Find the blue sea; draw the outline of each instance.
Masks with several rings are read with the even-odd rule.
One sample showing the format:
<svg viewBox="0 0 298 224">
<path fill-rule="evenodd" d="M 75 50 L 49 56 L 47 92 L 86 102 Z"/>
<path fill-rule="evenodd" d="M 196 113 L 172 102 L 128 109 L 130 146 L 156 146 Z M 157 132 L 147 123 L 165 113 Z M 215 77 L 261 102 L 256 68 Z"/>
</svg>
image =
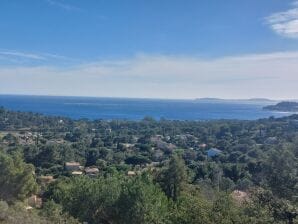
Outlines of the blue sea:
<svg viewBox="0 0 298 224">
<path fill-rule="evenodd" d="M 266 118 L 271 116 L 278 117 L 289 115 L 288 113 L 281 113 L 262 110 L 262 107 L 269 104 L 257 101 L 256 102 L 228 101 L 215 101 L 181 100 L 138 99 L 112 98 L 77 97 L 34 96 L 0 95 L 0 106 L 17 111 L 27 111 L 41 113 L 47 115 L 55 115 L 64 116 L 76 119 L 84 118 L 91 119 L 104 119 L 109 120 L 114 119 L 137 120 L 143 119 L 146 115 L 158 119 L 163 118 L 171 120 L 204 120 L 227 119 L 254 120 L 261 118 Z"/>
</svg>

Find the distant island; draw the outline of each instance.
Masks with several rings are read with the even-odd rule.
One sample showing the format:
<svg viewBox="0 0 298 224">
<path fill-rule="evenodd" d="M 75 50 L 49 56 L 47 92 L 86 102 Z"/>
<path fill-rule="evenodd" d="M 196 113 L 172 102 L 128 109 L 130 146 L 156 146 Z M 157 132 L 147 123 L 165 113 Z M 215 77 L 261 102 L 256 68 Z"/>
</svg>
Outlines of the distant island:
<svg viewBox="0 0 298 224">
<path fill-rule="evenodd" d="M 291 102 L 286 101 L 278 103 L 275 105 L 271 105 L 263 107 L 263 109 L 268 110 L 274 111 L 287 112 L 298 112 L 298 102 Z"/>
<path fill-rule="evenodd" d="M 269 104 L 278 103 L 276 102 L 278 101 L 264 98 L 259 98 L 241 99 L 230 99 L 212 98 L 198 98 L 194 100 L 198 102 L 203 102 L 212 103 L 210 102 L 217 103 L 254 103 Z"/>
</svg>

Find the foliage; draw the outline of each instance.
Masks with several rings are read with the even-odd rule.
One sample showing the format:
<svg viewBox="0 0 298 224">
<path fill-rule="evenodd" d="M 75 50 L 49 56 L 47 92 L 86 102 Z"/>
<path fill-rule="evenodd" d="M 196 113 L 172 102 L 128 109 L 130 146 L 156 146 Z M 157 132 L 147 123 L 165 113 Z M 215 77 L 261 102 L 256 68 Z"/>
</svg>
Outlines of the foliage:
<svg viewBox="0 0 298 224">
<path fill-rule="evenodd" d="M 168 215 L 168 200 L 167 198 L 158 186 L 154 185 L 152 181 L 147 176 L 143 176 L 137 178 L 131 179 L 124 183 L 118 200 L 116 206 L 118 209 L 118 223 L 124 223 L 149 224 L 153 223 L 160 224 L 167 222 Z"/>
<path fill-rule="evenodd" d="M 161 176 L 159 181 L 164 191 L 168 197 L 174 199 L 172 200 L 177 201 L 187 181 L 187 177 L 186 168 L 183 160 L 180 156 L 176 155 L 173 155 L 170 160 L 168 166 L 161 174 Z"/>
<path fill-rule="evenodd" d="M 57 223 L 66 221 L 76 223 L 76 219 L 90 223 L 228 223 L 278 223 L 297 223 L 297 198 L 298 114 L 287 117 L 263 119 L 252 121 L 225 120 L 209 121 L 173 121 L 162 119 L 158 121 L 148 117 L 140 121 L 107 120 L 73 120 L 61 117 L 53 117 L 30 113 L 15 112 L 0 108 L 0 198 L 6 202 L 0 202 L 0 217 L 4 217 L 6 224 L 9 217 L 15 216 L 15 220 L 24 219 L 24 223 L 28 222 L 35 223 L 52 222 Z M 18 200 L 23 200 L 37 190 L 34 169 L 37 176 L 46 175 L 53 175 L 56 180 L 45 191 L 38 191 L 45 203 L 43 208 L 30 214 L 24 210 L 16 211 Z M 95 165 L 99 170 L 99 174 L 91 178 L 84 175 L 80 177 L 72 177 L 64 168 L 65 163 L 75 161 L 86 167 Z M 244 203 L 235 202 L 229 195 L 234 190 L 247 191 L 249 199 Z M 222 152 L 215 157 L 208 157 L 207 152 L 209 148 L 217 148 Z M 133 176 L 128 176 L 128 170 Z"/>
<path fill-rule="evenodd" d="M 16 153 L 10 156 L 6 154 L 0 153 L 0 198 L 5 201 L 12 202 L 16 200 L 22 200 L 33 193 L 37 192 L 37 185 L 35 179 L 34 172 L 34 168 L 32 165 L 24 163 L 22 159 L 20 154 Z"/>
<path fill-rule="evenodd" d="M 195 191 L 196 192 L 183 192 L 181 196 L 175 205 L 173 211 L 172 210 L 171 222 L 175 224 L 175 223 L 180 224 L 210 224 L 212 223 L 210 219 L 211 209 L 212 203 L 209 202 L 209 201 L 202 197 L 202 195 Z"/>
</svg>

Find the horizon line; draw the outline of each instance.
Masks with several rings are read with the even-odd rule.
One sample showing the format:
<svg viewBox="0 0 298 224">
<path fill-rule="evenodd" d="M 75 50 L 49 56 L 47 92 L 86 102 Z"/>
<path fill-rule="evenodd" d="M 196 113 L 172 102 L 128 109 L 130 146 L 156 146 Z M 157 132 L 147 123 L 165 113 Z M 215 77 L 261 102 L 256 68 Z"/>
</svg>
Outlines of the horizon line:
<svg viewBox="0 0 298 224">
<path fill-rule="evenodd" d="M 210 101 L 214 100 L 235 101 L 245 101 L 249 100 L 254 101 L 252 100 L 259 101 L 263 100 L 266 101 L 298 101 L 298 99 L 290 98 L 283 98 L 275 99 L 263 97 L 240 98 L 231 98 L 211 97 L 206 97 L 186 98 L 166 98 L 160 97 L 162 98 L 146 97 L 139 97 L 119 96 L 109 96 L 79 95 L 64 95 L 44 94 L 35 94 L 9 93 L 0 93 L 0 96 L 9 96 L 40 97 L 63 97 L 84 98 L 101 98 L 122 99 L 143 100 L 174 100 L 187 101 L 206 100 L 206 101 L 210 100 Z"/>
</svg>

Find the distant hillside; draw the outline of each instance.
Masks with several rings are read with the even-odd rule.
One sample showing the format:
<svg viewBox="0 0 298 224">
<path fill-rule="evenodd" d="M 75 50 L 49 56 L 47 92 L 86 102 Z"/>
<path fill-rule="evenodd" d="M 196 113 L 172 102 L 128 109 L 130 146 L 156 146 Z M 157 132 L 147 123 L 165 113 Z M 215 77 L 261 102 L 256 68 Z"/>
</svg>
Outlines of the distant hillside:
<svg viewBox="0 0 298 224">
<path fill-rule="evenodd" d="M 288 112 L 298 112 L 298 102 L 288 102 L 284 101 L 286 102 L 281 102 L 275 105 L 272 105 L 266 106 L 262 109 L 275 111 Z"/>
</svg>

